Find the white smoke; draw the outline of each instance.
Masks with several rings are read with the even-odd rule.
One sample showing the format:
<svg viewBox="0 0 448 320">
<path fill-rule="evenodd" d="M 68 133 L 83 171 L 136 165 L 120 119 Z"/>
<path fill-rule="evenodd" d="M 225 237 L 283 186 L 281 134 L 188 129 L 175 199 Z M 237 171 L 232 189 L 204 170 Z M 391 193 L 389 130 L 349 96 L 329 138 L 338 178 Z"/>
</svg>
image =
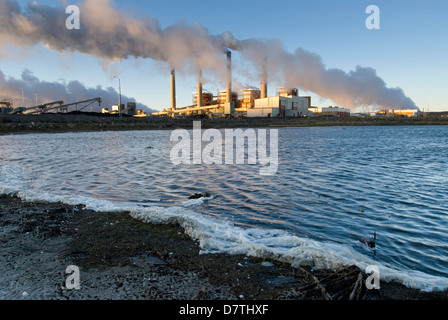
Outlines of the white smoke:
<svg viewBox="0 0 448 320">
<path fill-rule="evenodd" d="M 294 53 L 287 52 L 279 40 L 247 40 L 239 42 L 239 51 L 257 67 L 260 78 L 265 65 L 269 77 L 268 81 L 278 82 L 289 88 L 297 87 L 303 90 L 312 92 L 322 97 L 330 99 L 338 104 L 352 109 L 362 106 L 369 106 L 417 108 L 414 102 L 404 94 L 403 90 L 399 88 L 389 88 L 384 80 L 378 76 L 374 68 L 357 66 L 354 70 L 348 72 L 335 68 L 327 68 L 319 55 L 300 48 L 296 49 Z"/>
<path fill-rule="evenodd" d="M 194 68 L 213 69 L 221 69 L 223 59 L 222 48 L 231 45 L 232 38 L 227 33 L 222 36 L 211 36 L 206 28 L 198 24 L 191 26 L 180 23 L 162 30 L 155 19 L 147 17 L 141 19 L 137 19 L 113 8 L 110 0 L 86 0 L 78 5 L 81 13 L 81 28 L 77 30 L 68 30 L 65 23 L 67 16 L 64 7 L 52 7 L 34 2 L 28 4 L 23 12 L 16 0 L 0 0 L 0 39 L 2 43 L 8 43 L 23 47 L 43 43 L 47 48 L 63 52 L 79 52 L 102 58 L 114 60 L 120 60 L 132 57 L 167 61 L 178 70 L 194 62 Z"/>
<path fill-rule="evenodd" d="M 181 23 L 162 29 L 157 20 L 149 17 L 137 19 L 114 8 L 110 0 L 86 0 L 78 4 L 81 14 L 81 28 L 77 30 L 68 30 L 65 26 L 66 15 L 64 7 L 53 7 L 30 2 L 23 11 L 16 0 L 0 0 L 0 44 L 5 44 L 26 47 L 41 43 L 48 48 L 62 52 L 79 52 L 105 59 L 117 61 L 133 57 L 138 58 L 147 58 L 166 62 L 177 71 L 195 75 L 200 68 L 212 72 L 225 83 L 225 48 L 239 51 L 243 57 L 258 67 L 267 64 L 268 80 L 282 83 L 287 87 L 297 87 L 302 90 L 313 92 L 338 104 L 351 108 L 359 106 L 404 107 L 415 107 L 415 103 L 399 88 L 389 88 L 384 80 L 380 78 L 372 68 L 358 66 L 352 71 L 348 72 L 338 69 L 327 68 L 318 55 L 300 48 L 293 53 L 287 52 L 280 40 L 237 40 L 229 31 L 218 35 L 211 35 L 205 27 L 197 23 L 191 26 Z"/>
</svg>

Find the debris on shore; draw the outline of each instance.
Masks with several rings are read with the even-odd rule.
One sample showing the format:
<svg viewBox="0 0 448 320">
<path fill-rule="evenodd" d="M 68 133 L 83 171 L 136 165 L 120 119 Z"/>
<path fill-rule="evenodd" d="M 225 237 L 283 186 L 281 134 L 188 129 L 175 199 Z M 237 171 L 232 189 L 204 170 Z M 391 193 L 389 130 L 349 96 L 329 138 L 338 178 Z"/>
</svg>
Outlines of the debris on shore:
<svg viewBox="0 0 448 320">
<path fill-rule="evenodd" d="M 206 192 L 199 193 L 195 193 L 187 198 L 191 200 L 192 199 L 206 198 L 210 198 L 211 197 L 211 193 L 206 191 Z"/>
<path fill-rule="evenodd" d="M 296 267 L 274 260 L 220 253 L 214 254 L 200 254 L 198 243 L 187 236 L 178 224 L 149 224 L 133 218 L 125 212 L 98 212 L 60 203 L 29 203 L 10 195 L 0 195 L 0 273 L 0 299 L 55 300 L 220 300 L 239 300 L 241 296 L 246 300 L 393 300 L 448 299 L 448 292 L 424 292 L 396 283 L 381 282 L 380 290 L 367 290 L 365 284 L 367 275 L 355 265 L 332 270 L 318 270 L 305 266 Z M 81 290 L 68 290 L 64 285 L 67 275 L 65 271 L 68 265 L 79 266 L 81 281 Z"/>
</svg>

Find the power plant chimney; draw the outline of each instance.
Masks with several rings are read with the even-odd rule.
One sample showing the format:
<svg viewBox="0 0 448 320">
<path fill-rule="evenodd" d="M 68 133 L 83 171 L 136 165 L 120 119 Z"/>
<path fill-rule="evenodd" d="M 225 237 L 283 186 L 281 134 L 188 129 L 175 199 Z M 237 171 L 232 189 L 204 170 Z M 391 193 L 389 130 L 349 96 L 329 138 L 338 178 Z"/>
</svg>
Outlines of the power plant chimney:
<svg viewBox="0 0 448 320">
<path fill-rule="evenodd" d="M 202 90 L 202 71 L 201 69 L 198 73 L 197 91 L 197 106 L 198 108 L 202 107 L 202 101 L 203 97 Z"/>
<path fill-rule="evenodd" d="M 262 98 L 262 99 L 267 97 L 267 85 L 266 81 L 263 81 L 261 84 L 261 89 L 260 98 Z"/>
<path fill-rule="evenodd" d="M 227 78 L 226 97 L 226 101 L 227 103 L 231 102 L 231 97 L 232 79 L 231 60 L 231 51 L 227 51 Z"/>
<path fill-rule="evenodd" d="M 176 96 L 175 79 L 175 69 L 172 69 L 171 72 L 171 110 L 176 110 Z"/>
<path fill-rule="evenodd" d="M 267 96 L 267 68 L 266 63 L 265 63 L 262 68 L 261 81 L 261 89 L 260 98 L 266 98 Z"/>
</svg>

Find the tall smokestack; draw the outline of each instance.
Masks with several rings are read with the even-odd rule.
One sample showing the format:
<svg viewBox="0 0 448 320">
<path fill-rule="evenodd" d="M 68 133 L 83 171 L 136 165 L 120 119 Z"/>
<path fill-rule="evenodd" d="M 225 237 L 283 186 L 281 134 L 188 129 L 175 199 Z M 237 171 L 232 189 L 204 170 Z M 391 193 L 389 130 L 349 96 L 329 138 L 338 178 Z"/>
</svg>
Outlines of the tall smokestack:
<svg viewBox="0 0 448 320">
<path fill-rule="evenodd" d="M 198 73 L 197 91 L 197 107 L 202 107 L 202 71 L 201 69 Z"/>
<path fill-rule="evenodd" d="M 263 81 L 261 84 L 261 91 L 260 98 L 266 98 L 267 96 L 267 85 L 266 81 Z"/>
<path fill-rule="evenodd" d="M 265 63 L 262 67 L 261 82 L 261 91 L 260 98 L 266 98 L 267 96 L 267 70 L 266 61 Z"/>
<path fill-rule="evenodd" d="M 176 110 L 176 96 L 175 79 L 175 69 L 172 69 L 171 72 L 171 108 L 172 110 Z"/>
<path fill-rule="evenodd" d="M 231 51 L 228 51 L 227 54 L 227 78 L 226 97 L 226 102 L 230 102 L 231 101 L 231 97 L 232 79 L 231 60 Z"/>
</svg>

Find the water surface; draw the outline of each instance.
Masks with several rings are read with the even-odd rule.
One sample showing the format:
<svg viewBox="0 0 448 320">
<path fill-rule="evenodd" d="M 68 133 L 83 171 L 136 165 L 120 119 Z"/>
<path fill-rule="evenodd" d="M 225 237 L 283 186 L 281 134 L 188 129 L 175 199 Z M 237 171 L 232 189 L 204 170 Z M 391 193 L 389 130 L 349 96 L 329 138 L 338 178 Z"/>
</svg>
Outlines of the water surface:
<svg viewBox="0 0 448 320">
<path fill-rule="evenodd" d="M 225 229 L 211 246 L 210 238 L 217 237 L 216 230 L 208 232 L 204 239 L 215 251 L 221 246 L 225 252 L 229 242 L 236 248 L 239 237 L 256 241 L 259 255 L 264 247 L 280 255 L 297 255 L 302 260 L 316 260 L 321 258 L 351 262 L 376 263 L 394 272 L 384 272 L 396 278 L 405 273 L 408 284 L 415 280 L 420 287 L 426 281 L 444 288 L 448 280 L 448 126 L 407 126 L 379 127 L 335 127 L 279 128 L 279 166 L 276 176 L 263 176 L 259 174 L 260 165 L 206 165 L 174 166 L 170 160 L 170 151 L 174 143 L 170 141 L 171 131 L 141 131 L 38 134 L 0 136 L 0 191 L 6 192 L 15 189 L 59 200 L 73 195 L 116 203 L 130 203 L 141 208 L 165 208 L 170 215 L 175 208 L 184 208 L 181 214 L 185 216 L 198 214 L 202 217 L 233 224 L 235 228 Z M 207 190 L 214 195 L 209 201 L 187 202 L 189 195 Z M 373 250 L 360 243 L 358 239 L 371 237 L 375 231 L 377 235 L 377 248 Z"/>
</svg>

